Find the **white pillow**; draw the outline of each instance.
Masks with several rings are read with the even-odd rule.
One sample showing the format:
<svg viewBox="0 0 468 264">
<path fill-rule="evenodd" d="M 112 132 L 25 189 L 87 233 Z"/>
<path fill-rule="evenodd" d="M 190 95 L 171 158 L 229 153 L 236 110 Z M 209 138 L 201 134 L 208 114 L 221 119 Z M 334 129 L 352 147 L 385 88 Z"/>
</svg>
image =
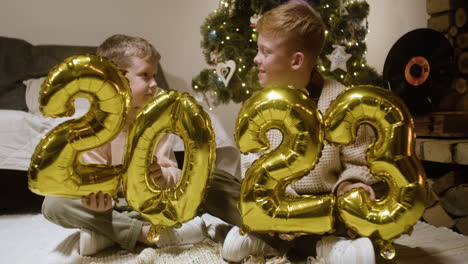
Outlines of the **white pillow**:
<svg viewBox="0 0 468 264">
<path fill-rule="evenodd" d="M 44 81 L 46 77 L 40 77 L 42 78 L 24 80 L 23 83 L 26 87 L 25 98 L 26 104 L 30 113 L 37 115 L 42 116 L 39 107 L 39 93 L 41 89 L 41 86 Z M 75 107 L 75 113 L 74 117 L 83 115 L 84 113 L 88 111 L 90 104 L 88 100 L 84 98 L 77 98 L 74 103 Z"/>
</svg>

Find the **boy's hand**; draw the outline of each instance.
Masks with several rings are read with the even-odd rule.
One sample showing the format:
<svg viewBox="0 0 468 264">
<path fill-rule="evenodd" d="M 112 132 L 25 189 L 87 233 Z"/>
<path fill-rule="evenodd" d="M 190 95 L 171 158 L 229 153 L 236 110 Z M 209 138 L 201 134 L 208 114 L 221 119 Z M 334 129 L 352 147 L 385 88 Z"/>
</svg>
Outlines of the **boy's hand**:
<svg viewBox="0 0 468 264">
<path fill-rule="evenodd" d="M 91 192 L 88 196 L 82 196 L 81 201 L 82 206 L 90 210 L 98 212 L 104 212 L 109 210 L 114 207 L 114 202 L 111 196 L 106 193 L 107 194 L 105 194 L 100 191 L 96 194 Z"/>
<path fill-rule="evenodd" d="M 302 236 L 298 234 L 298 235 L 283 234 L 279 233 L 278 236 L 280 239 L 288 241 L 292 241 L 295 238 L 300 236 Z M 268 234 L 272 237 L 274 237 L 276 233 L 271 232 L 269 233 Z"/>
<path fill-rule="evenodd" d="M 354 188 L 362 188 L 368 192 L 371 199 L 371 200 L 375 200 L 375 194 L 374 190 L 370 186 L 360 182 L 352 183 L 354 182 L 344 181 L 338 185 L 336 192 L 337 192 L 337 196 L 340 196 Z"/>
<path fill-rule="evenodd" d="M 156 184 L 160 186 L 162 186 L 163 181 L 162 172 L 161 168 L 157 162 L 155 158 L 149 168 L 149 178 Z"/>
</svg>

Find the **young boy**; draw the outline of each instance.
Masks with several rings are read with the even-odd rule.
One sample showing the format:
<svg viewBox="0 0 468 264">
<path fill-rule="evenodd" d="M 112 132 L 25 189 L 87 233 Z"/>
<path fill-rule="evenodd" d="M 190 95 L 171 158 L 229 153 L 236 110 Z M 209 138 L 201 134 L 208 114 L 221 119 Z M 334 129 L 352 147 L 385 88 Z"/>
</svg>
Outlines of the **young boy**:
<svg viewBox="0 0 468 264">
<path fill-rule="evenodd" d="M 75 200 L 58 197 L 45 197 L 42 208 L 43 215 L 50 221 L 66 228 L 80 228 L 80 255 L 92 255 L 116 243 L 130 251 L 134 249 L 137 242 L 150 245 L 146 237 L 150 226 L 137 212 L 131 210 L 124 199 L 120 197 L 118 205 L 114 204 L 112 197 L 101 192 L 91 193 L 80 200 Z M 158 70 L 158 64 L 161 56 L 151 44 L 142 38 L 123 35 L 113 35 L 104 41 L 97 49 L 97 55 L 105 57 L 111 60 L 120 68 L 125 71 L 125 75 L 129 81 L 132 94 L 131 108 L 126 126 L 116 139 L 110 143 L 88 152 L 82 158 L 85 163 L 114 164 L 121 164 L 123 160 L 124 147 L 128 134 L 128 126 L 133 122 L 136 112 L 147 103 L 150 98 L 154 97 L 158 90 L 155 78 Z M 178 181 L 181 175 L 172 148 L 172 135 L 165 135 L 156 146 L 154 161 L 150 168 L 150 177 L 153 177 L 156 183 L 165 188 L 173 187 Z M 163 230 L 156 246 L 162 247 L 177 244 L 194 244 L 206 238 L 206 227 L 201 217 L 196 217 L 192 220 L 183 224 L 181 228 L 177 229 L 170 227 Z"/>
<path fill-rule="evenodd" d="M 318 109 L 324 114 L 331 102 L 345 87 L 336 81 L 328 80 L 323 80 L 315 69 L 317 59 L 323 47 L 325 27 L 319 15 L 307 2 L 300 0 L 292 0 L 265 13 L 258 22 L 256 27 L 258 34 L 258 52 L 254 60 L 258 68 L 258 76 L 260 84 L 265 88 L 289 85 L 299 89 L 306 86 L 311 97 L 318 97 Z M 376 262 L 372 244 L 368 238 L 361 238 L 353 240 L 335 236 L 327 236 L 309 235 L 292 239 L 285 235 L 274 236 L 274 234 L 266 235 L 251 233 L 245 236 L 239 235 L 239 229 L 236 225 L 229 232 L 224 242 L 222 254 L 226 260 L 238 262 L 250 255 L 280 255 L 282 250 L 289 250 L 302 257 L 313 256 L 317 258 L 309 257 L 309 262 L 316 263 L 358 263 L 363 264 Z M 315 168 L 300 180 L 291 184 L 285 191 L 292 195 L 334 193 L 341 195 L 353 188 L 364 188 L 369 194 L 371 198 L 375 198 L 374 191 L 369 185 L 375 182 L 366 165 L 365 151 L 372 139 L 366 129 L 360 129 L 356 143 L 350 146 L 342 147 L 325 144 L 320 159 Z M 246 154 L 241 157 L 241 167 L 243 176 L 252 163 L 266 152 Z M 266 133 L 273 150 L 282 142 L 282 134 L 277 130 L 271 130 Z"/>
</svg>

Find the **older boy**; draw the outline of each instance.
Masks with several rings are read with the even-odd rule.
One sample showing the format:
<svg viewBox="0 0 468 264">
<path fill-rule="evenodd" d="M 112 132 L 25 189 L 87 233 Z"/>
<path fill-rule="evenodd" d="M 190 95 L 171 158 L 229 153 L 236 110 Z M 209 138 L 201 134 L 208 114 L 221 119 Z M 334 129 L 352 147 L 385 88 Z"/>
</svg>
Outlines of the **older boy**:
<svg viewBox="0 0 468 264">
<path fill-rule="evenodd" d="M 42 210 L 44 217 L 50 221 L 66 228 L 80 228 L 80 255 L 92 255 L 116 243 L 128 250 L 134 250 L 137 241 L 148 245 L 147 235 L 150 225 L 142 220 L 141 216 L 136 212 L 131 210 L 123 198 L 119 199 L 119 203 L 115 205 L 112 198 L 106 194 L 100 192 L 90 194 L 79 200 L 75 200 L 58 197 L 46 197 L 43 203 Z M 128 125 L 133 122 L 136 112 L 158 92 L 158 88 L 155 78 L 158 68 L 158 64 L 161 56 L 151 44 L 142 38 L 123 35 L 113 35 L 104 41 L 97 49 L 97 55 L 106 57 L 113 61 L 118 67 L 124 70 L 130 86 L 132 94 L 131 108 L 126 126 L 116 139 L 110 143 L 93 150 L 83 155 L 83 161 L 88 163 L 111 164 L 118 164 L 122 163 L 124 147 L 128 134 Z M 180 173 L 172 148 L 172 138 L 170 134 L 160 140 L 155 152 L 155 161 L 150 168 L 150 177 L 154 178 L 155 182 L 166 188 L 174 186 L 180 178 Z M 206 238 L 206 227 L 201 217 L 196 217 L 178 229 L 167 228 L 162 231 L 160 238 L 156 245 L 160 247 L 177 244 L 193 244 Z"/>
<path fill-rule="evenodd" d="M 292 0 L 265 13 L 258 22 L 257 26 L 258 38 L 258 52 L 254 60 L 258 68 L 258 76 L 260 84 L 265 88 L 288 85 L 299 89 L 307 86 L 310 96 L 317 95 L 318 99 L 318 109 L 324 114 L 332 101 L 344 88 L 343 84 L 330 80 L 323 80 L 315 69 L 315 65 L 323 46 L 324 38 L 324 25 L 319 15 L 307 2 L 300 0 Z M 250 255 L 281 255 L 281 249 L 293 249 L 296 255 L 313 256 L 318 258 L 309 257 L 309 261 L 313 263 L 359 263 L 363 264 L 375 262 L 374 252 L 372 244 L 368 238 L 362 238 L 351 240 L 335 236 L 327 236 L 322 238 L 318 236 L 310 236 L 298 237 L 291 241 L 288 236 L 280 235 L 280 239 L 266 235 L 251 234 L 243 236 L 238 233 L 239 229 L 236 225 L 229 232 L 223 245 L 222 254 L 226 260 L 238 262 Z M 320 159 L 315 168 L 300 180 L 291 184 L 286 191 L 291 195 L 329 193 L 334 191 L 337 195 L 341 195 L 353 188 L 363 188 L 369 192 L 371 199 L 375 197 L 374 190 L 368 185 L 375 181 L 366 165 L 365 151 L 372 139 L 365 129 L 361 129 L 355 145 L 344 147 L 325 145 Z M 245 155 L 241 157 L 242 176 L 249 166 L 265 152 Z M 277 130 L 270 130 L 267 134 L 272 149 L 276 148 L 282 142 L 282 134 Z"/>
</svg>

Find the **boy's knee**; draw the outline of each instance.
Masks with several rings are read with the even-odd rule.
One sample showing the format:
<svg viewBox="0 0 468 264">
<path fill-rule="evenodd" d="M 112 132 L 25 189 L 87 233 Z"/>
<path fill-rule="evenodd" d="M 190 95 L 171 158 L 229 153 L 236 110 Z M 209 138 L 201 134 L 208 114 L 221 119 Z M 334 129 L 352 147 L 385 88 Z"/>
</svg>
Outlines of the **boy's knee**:
<svg viewBox="0 0 468 264">
<path fill-rule="evenodd" d="M 46 196 L 43 201 L 42 208 L 42 213 L 45 218 L 52 222 L 57 222 L 58 217 L 63 216 L 67 214 L 67 212 L 66 212 L 69 207 L 69 203 L 70 199 L 58 197 L 48 196 Z"/>
</svg>

